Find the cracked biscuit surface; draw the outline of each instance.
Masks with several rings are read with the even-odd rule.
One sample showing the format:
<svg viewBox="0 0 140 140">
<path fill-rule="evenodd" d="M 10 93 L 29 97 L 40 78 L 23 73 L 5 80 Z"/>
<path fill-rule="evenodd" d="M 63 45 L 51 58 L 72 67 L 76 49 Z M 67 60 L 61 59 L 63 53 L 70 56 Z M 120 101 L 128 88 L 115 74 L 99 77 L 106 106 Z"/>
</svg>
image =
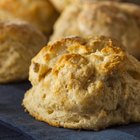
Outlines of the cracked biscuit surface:
<svg viewBox="0 0 140 140">
<path fill-rule="evenodd" d="M 75 37 L 62 39 L 58 41 L 50 43 L 39 52 L 38 55 L 33 58 L 30 68 L 29 78 L 32 84 L 32 88 L 28 91 L 27 91 L 23 100 L 23 105 L 28 112 L 34 117 L 38 120 L 46 122 L 51 125 L 58 127 L 70 128 L 75 129 L 85 129 L 98 130 L 114 125 L 122 124 L 126 124 L 132 122 L 140 122 L 140 103 L 139 105 L 140 97 L 140 62 L 123 50 L 117 42 L 110 38 L 102 36 L 100 37 L 95 37 L 85 38 Z"/>
<path fill-rule="evenodd" d="M 52 5 L 49 1 L 50 0 L 0 0 L 0 9 L 10 13 L 13 17 L 18 18 L 21 20 L 27 21 L 28 22 L 36 27 L 40 30 L 47 36 L 49 36 L 52 31 L 53 25 L 58 16 L 58 14 L 54 7 Z"/>
<path fill-rule="evenodd" d="M 112 37 L 116 39 L 123 44 L 128 52 L 137 58 L 140 59 L 140 38 L 139 40 L 140 32 L 140 7 L 133 4 L 114 3 L 106 2 L 102 2 L 93 4 L 86 3 L 78 5 L 79 4 L 77 4 L 69 6 L 62 14 L 54 26 L 54 32 L 50 40 L 54 40 L 62 38 L 60 37 L 65 37 L 74 35 L 84 37 L 91 35 L 99 35 L 97 36 L 103 35 Z"/>
<path fill-rule="evenodd" d="M 18 81 L 27 79 L 31 58 L 36 55 L 36 54 L 47 42 L 46 37 L 39 31 L 35 28 L 33 27 L 29 24 L 18 20 L 14 21 L 13 20 L 11 21 L 6 21 L 0 22 L 0 83 L 5 83 L 14 81 Z"/>
</svg>

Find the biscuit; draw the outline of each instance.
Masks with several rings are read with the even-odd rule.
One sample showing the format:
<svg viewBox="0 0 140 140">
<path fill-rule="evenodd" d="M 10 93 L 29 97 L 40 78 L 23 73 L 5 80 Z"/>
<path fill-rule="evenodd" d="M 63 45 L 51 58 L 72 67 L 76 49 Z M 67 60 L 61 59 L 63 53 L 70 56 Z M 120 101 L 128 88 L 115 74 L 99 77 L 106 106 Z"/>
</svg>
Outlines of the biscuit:
<svg viewBox="0 0 140 140">
<path fill-rule="evenodd" d="M 138 0 L 50 0 L 58 10 L 59 11 L 61 12 L 67 7 L 71 4 L 78 2 L 79 3 L 80 2 L 81 3 L 85 2 L 83 3 L 88 2 L 98 2 L 107 1 L 111 1 L 115 2 L 113 1 L 120 2 L 128 2 L 133 3 L 140 4 L 140 1 Z"/>
<path fill-rule="evenodd" d="M 23 105 L 30 114 L 38 120 L 46 122 L 52 126 L 76 129 L 84 129 L 99 130 L 114 125 L 122 124 L 126 124 L 132 122 L 140 122 L 140 103 L 139 105 L 140 97 L 140 62 L 132 56 L 123 50 L 115 41 L 110 38 L 105 37 L 100 37 L 81 38 L 77 37 L 67 38 L 51 43 L 40 51 L 39 54 L 32 59 L 32 63 L 30 67 L 30 71 L 29 78 L 33 86 L 29 91 L 27 91 L 23 100 Z"/>
<path fill-rule="evenodd" d="M 56 8 L 59 12 L 61 12 L 69 5 L 76 2 L 78 0 L 50 0 L 50 1 Z"/>
<path fill-rule="evenodd" d="M 113 2 L 115 3 L 105 2 L 101 2 L 99 3 L 93 4 L 86 3 L 79 5 L 72 5 L 67 8 L 62 14 L 54 26 L 54 33 L 51 38 L 51 40 L 54 40 L 73 35 L 84 37 L 88 35 L 96 35 L 98 36 L 103 35 L 113 37 L 123 44 L 126 48 L 128 52 L 137 58 L 140 59 L 140 29 L 140 7 L 133 4 L 125 4 L 119 3 Z"/>
<path fill-rule="evenodd" d="M 12 16 L 9 12 L 4 11 L 0 9 L 0 21 L 4 21 L 13 20 L 18 20 L 13 17 Z"/>
<path fill-rule="evenodd" d="M 21 20 L 23 20 L 27 21 L 38 28 L 39 29 L 48 36 L 52 31 L 53 25 L 58 16 L 58 14 L 54 7 L 52 5 L 48 0 L 0 0 L 0 9 L 10 13 L 13 17 L 18 18 Z"/>
<path fill-rule="evenodd" d="M 5 83 L 14 81 L 18 81 L 22 80 L 27 79 L 28 75 L 29 68 L 30 62 L 32 57 L 36 55 L 36 54 L 47 42 L 46 37 L 39 31 L 35 28 L 30 25 L 30 24 L 20 21 L 16 20 L 17 21 L 0 21 L 0 83 Z"/>
</svg>

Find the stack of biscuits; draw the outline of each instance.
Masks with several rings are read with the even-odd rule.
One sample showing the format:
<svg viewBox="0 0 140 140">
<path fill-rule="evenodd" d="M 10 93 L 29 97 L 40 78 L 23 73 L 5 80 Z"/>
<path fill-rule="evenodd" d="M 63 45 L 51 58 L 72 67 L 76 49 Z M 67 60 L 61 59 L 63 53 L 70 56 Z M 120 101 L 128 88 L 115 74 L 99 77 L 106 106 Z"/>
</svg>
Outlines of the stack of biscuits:
<svg viewBox="0 0 140 140">
<path fill-rule="evenodd" d="M 27 112 L 38 120 L 46 122 L 52 126 L 76 129 L 98 130 L 115 125 L 120 125 L 135 122 L 140 122 L 140 36 L 140 4 L 139 0 L 0 0 L 0 83 L 3 84 L 21 81 L 29 79 L 33 87 L 26 92 L 22 104 Z"/>
</svg>

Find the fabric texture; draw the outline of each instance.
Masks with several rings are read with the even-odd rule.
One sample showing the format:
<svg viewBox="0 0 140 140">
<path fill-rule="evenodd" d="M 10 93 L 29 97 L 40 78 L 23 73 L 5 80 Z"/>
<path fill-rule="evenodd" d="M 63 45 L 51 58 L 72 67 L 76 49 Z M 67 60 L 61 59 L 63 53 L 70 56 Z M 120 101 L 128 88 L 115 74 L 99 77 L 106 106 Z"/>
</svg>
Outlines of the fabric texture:
<svg viewBox="0 0 140 140">
<path fill-rule="evenodd" d="M 12 126 L 1 121 L 0 122 L 0 140 L 2 139 L 3 140 L 10 140 L 8 139 L 13 140 L 20 140 L 18 139 L 23 140 L 31 140 L 31 138 L 23 133 L 19 130 L 16 129 L 18 128 L 15 128 Z"/>
<path fill-rule="evenodd" d="M 27 82 L 25 82 L 21 83 L 17 83 L 4 85 L 0 85 L 0 124 L 4 125 L 9 128 L 11 132 L 17 136 L 23 135 L 21 136 L 23 137 L 18 139 L 33 140 L 84 140 L 140 140 L 140 124 L 131 124 L 129 125 L 112 127 L 101 131 L 96 132 L 94 131 L 72 130 L 61 128 L 57 128 L 50 126 L 46 123 L 41 122 L 37 121 L 26 113 L 21 105 L 24 94 L 26 90 L 30 88 L 30 84 Z M 4 129 L 0 129 L 0 140 L 3 140 L 2 136 L 5 132 L 8 136 L 9 132 L 3 128 Z M 19 138 L 12 139 L 10 136 L 8 140 L 15 140 Z"/>
</svg>

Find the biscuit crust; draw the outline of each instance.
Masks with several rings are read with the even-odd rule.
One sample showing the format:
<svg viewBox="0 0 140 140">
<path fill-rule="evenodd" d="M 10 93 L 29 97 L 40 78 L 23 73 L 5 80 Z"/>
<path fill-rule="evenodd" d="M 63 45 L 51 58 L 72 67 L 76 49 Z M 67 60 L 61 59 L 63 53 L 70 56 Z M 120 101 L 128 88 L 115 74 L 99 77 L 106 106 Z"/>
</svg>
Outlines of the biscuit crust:
<svg viewBox="0 0 140 140">
<path fill-rule="evenodd" d="M 90 2 L 88 3 L 99 2 L 107 1 L 114 2 L 124 2 L 131 3 L 140 4 L 140 1 L 138 0 L 50 0 L 50 2 L 52 2 L 54 6 L 55 6 L 57 10 L 61 12 L 70 5 L 76 3 L 76 2 L 80 4 L 83 3 Z"/>
<path fill-rule="evenodd" d="M 50 1 L 56 8 L 59 12 L 62 12 L 65 8 L 71 4 L 76 2 L 78 0 L 50 0 Z"/>
<path fill-rule="evenodd" d="M 11 21 L 6 21 L 0 22 L 0 83 L 5 83 L 14 81 L 18 81 L 27 79 L 28 76 L 29 66 L 31 62 L 30 62 L 32 57 L 36 55 L 36 54 L 47 42 L 46 37 L 39 31 L 35 28 L 33 27 L 29 24 L 18 20 L 14 21 L 13 20 Z"/>
<path fill-rule="evenodd" d="M 45 33 L 45 35 L 49 36 L 52 31 L 53 25 L 56 20 L 58 16 L 58 13 L 49 1 L 50 0 L 0 0 L 0 9 L 10 13 L 13 17 L 18 18 L 21 20 L 22 20 L 26 21 L 30 23 L 36 27 L 44 33 Z"/>
<path fill-rule="evenodd" d="M 140 38 L 139 40 L 140 32 L 140 7 L 133 4 L 120 3 L 114 2 L 101 2 L 99 3 L 90 4 L 88 3 L 81 4 L 79 5 L 77 4 L 69 6 L 62 14 L 54 26 L 54 32 L 51 38 L 51 40 L 61 39 L 60 38 L 74 35 L 84 37 L 91 35 L 95 35 L 99 36 L 101 35 L 110 36 L 116 39 L 123 44 L 128 52 L 137 58 L 140 59 Z"/>
<path fill-rule="evenodd" d="M 46 122 L 51 125 L 58 127 L 70 128 L 75 129 L 82 129 L 99 130 L 113 125 L 126 124 L 132 122 L 140 122 L 140 103 L 139 105 L 140 97 L 139 91 L 140 89 L 140 62 L 123 50 L 113 39 L 102 36 L 100 37 L 93 37 L 85 38 L 75 37 L 62 39 L 58 41 L 49 43 L 49 45 L 45 47 L 32 59 L 32 63 L 30 69 L 29 78 L 33 86 L 29 91 L 27 91 L 23 100 L 23 105 L 28 112 L 34 117 L 38 120 Z"/>
</svg>

